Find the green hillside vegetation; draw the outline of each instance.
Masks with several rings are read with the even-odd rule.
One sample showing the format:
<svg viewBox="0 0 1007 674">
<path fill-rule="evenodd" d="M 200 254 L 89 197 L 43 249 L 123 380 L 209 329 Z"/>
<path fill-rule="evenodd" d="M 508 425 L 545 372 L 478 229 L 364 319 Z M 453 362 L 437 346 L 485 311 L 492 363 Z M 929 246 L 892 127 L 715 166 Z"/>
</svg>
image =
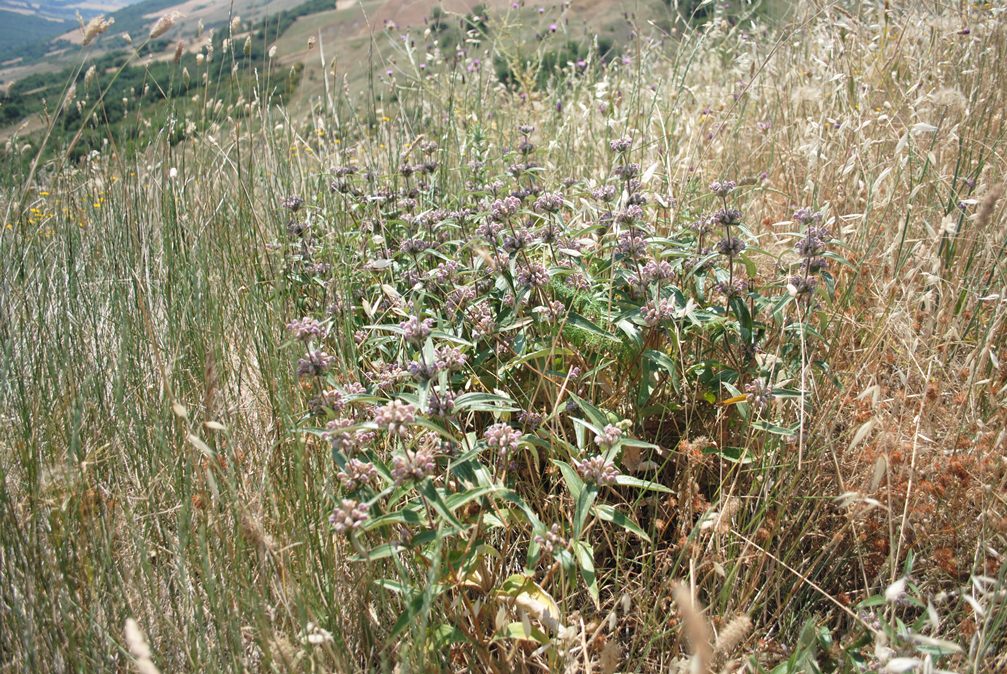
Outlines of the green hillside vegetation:
<svg viewBox="0 0 1007 674">
<path fill-rule="evenodd" d="M 69 21 L 57 21 L 0 9 L 0 63 L 15 58 L 30 59 L 40 56 L 44 53 L 31 48 L 39 45 L 46 45 L 55 37 L 76 27 L 77 23 Z"/>
</svg>

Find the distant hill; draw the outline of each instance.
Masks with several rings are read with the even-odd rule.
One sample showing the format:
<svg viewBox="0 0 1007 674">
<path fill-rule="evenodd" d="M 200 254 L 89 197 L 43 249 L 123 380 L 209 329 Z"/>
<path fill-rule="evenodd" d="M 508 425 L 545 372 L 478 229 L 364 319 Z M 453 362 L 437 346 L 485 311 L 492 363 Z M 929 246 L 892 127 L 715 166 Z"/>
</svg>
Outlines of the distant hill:
<svg viewBox="0 0 1007 674">
<path fill-rule="evenodd" d="M 79 27 L 78 14 L 85 19 L 98 15 L 117 11 L 138 0 L 0 0 L 0 64 L 15 60 L 21 63 L 42 57 L 51 50 L 53 40 Z"/>
</svg>

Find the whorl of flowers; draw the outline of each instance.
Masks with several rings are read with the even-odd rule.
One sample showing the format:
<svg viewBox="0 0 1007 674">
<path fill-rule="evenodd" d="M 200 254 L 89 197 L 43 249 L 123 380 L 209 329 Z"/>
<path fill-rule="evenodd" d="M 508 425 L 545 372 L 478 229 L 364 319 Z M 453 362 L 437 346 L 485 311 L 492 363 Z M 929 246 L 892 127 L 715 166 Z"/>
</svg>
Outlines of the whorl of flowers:
<svg viewBox="0 0 1007 674">
<path fill-rule="evenodd" d="M 719 197 L 725 197 L 735 190 L 737 186 L 736 180 L 717 180 L 712 182 L 709 186 L 710 191 L 715 195 Z"/>
<path fill-rule="evenodd" d="M 596 484 L 600 486 L 607 486 L 616 484 L 619 473 L 613 464 L 605 459 L 603 455 L 597 455 L 586 459 L 573 461 L 575 469 L 584 481 L 590 484 Z"/>
<path fill-rule="evenodd" d="M 623 137 L 612 140 L 609 144 L 610 148 L 613 152 L 621 154 L 629 151 L 632 145 L 632 138 L 628 137 Z"/>
<path fill-rule="evenodd" d="M 393 400 L 386 405 L 376 408 L 373 413 L 373 420 L 380 427 L 393 434 L 402 435 L 408 431 L 409 425 L 415 422 L 416 410 L 413 405 L 397 400 Z"/>
<path fill-rule="evenodd" d="M 490 214 L 493 219 L 499 221 L 504 220 L 517 213 L 521 206 L 521 201 L 517 198 L 513 196 L 508 196 L 503 199 L 499 199 L 493 202 L 490 207 Z"/>
<path fill-rule="evenodd" d="M 505 458 L 518 449 L 521 436 L 520 432 L 512 428 L 507 423 L 496 423 L 489 427 L 485 432 L 483 437 L 489 448 L 496 449 L 498 454 L 501 458 Z"/>
<path fill-rule="evenodd" d="M 337 534 L 342 534 L 358 528 L 369 518 L 369 512 L 366 505 L 352 499 L 343 499 L 338 507 L 335 508 L 330 516 L 329 521 L 331 525 Z"/>
<path fill-rule="evenodd" d="M 606 202 L 612 201 L 615 197 L 617 192 L 615 185 L 603 185 L 592 190 L 591 193 L 592 197 L 599 201 Z"/>
<path fill-rule="evenodd" d="M 445 417 L 449 416 L 453 413 L 455 404 L 455 396 L 453 392 L 449 391 L 437 391 L 435 390 L 430 392 L 425 411 L 428 415 L 436 417 Z"/>
<path fill-rule="evenodd" d="M 534 204 L 534 209 L 539 212 L 555 213 L 561 209 L 563 205 L 563 199 L 562 195 L 556 193 L 546 192 L 538 197 Z"/>
<path fill-rule="evenodd" d="M 519 285 L 535 288 L 547 285 L 549 280 L 549 275 L 545 266 L 539 263 L 529 263 L 531 264 L 519 267 L 516 273 L 516 280 Z"/>
<path fill-rule="evenodd" d="M 758 379 L 750 382 L 745 386 L 748 401 L 757 412 L 761 412 L 765 410 L 772 400 L 773 390 L 763 380 Z"/>
<path fill-rule="evenodd" d="M 732 208 L 725 208 L 719 210 L 712 215 L 712 220 L 717 223 L 725 226 L 739 224 L 743 215 L 740 210 Z"/>
<path fill-rule="evenodd" d="M 363 486 L 370 485 L 376 482 L 378 478 L 378 471 L 372 463 L 359 460 L 354 458 L 348 461 L 343 469 L 336 475 L 343 489 L 350 492 L 355 491 Z"/>
<path fill-rule="evenodd" d="M 303 358 L 299 359 L 297 366 L 297 375 L 300 377 L 315 377 L 325 375 L 332 367 L 336 361 L 336 357 L 329 354 L 321 350 L 311 350 Z"/>
<path fill-rule="evenodd" d="M 628 231 L 620 234 L 616 250 L 618 254 L 629 260 L 638 260 L 642 259 L 646 256 L 647 246 L 646 240 L 637 231 Z"/>
<path fill-rule="evenodd" d="M 559 525 L 554 523 L 551 527 L 542 534 L 537 534 L 533 537 L 533 541 L 539 546 L 542 556 L 547 559 L 553 557 L 556 552 L 564 549 L 567 545 L 567 541 L 561 534 L 561 529 Z"/>
<path fill-rule="evenodd" d="M 297 195 L 289 195 L 282 200 L 281 204 L 284 208 L 293 212 L 297 212 L 302 207 L 304 202 L 303 198 Z"/>
<path fill-rule="evenodd" d="M 641 317 L 646 325 L 651 326 L 655 326 L 661 323 L 674 319 L 677 309 L 674 301 L 667 299 L 658 299 L 647 302 L 640 310 Z"/>
<path fill-rule="evenodd" d="M 309 317 L 293 320 L 286 325 L 286 329 L 293 335 L 295 339 L 306 342 L 312 339 L 319 339 L 324 337 L 326 333 L 325 327 L 320 322 L 313 318 Z"/>
<path fill-rule="evenodd" d="M 353 453 L 374 439 L 374 432 L 364 429 L 351 432 L 346 429 L 356 424 L 351 419 L 339 418 L 328 422 L 322 437 L 329 442 L 333 450 L 349 455 Z"/>
<path fill-rule="evenodd" d="M 436 472 L 436 456 L 432 449 L 423 447 L 412 453 L 393 456 L 391 474 L 396 486 L 412 481 L 420 481 Z"/>
<path fill-rule="evenodd" d="M 623 434 L 622 430 L 616 426 L 610 424 L 605 426 L 601 433 L 595 436 L 595 442 L 604 449 L 609 449 L 618 443 Z"/>
<path fill-rule="evenodd" d="M 439 368 L 454 372 L 464 369 L 467 362 L 467 357 L 460 349 L 453 347 L 438 347 L 435 351 L 435 356 L 436 362 Z"/>
<path fill-rule="evenodd" d="M 403 337 L 409 343 L 415 346 L 421 345 L 431 333 L 434 323 L 433 319 L 427 318 L 422 320 L 415 316 L 411 316 L 405 321 L 399 323 L 399 327 L 403 330 Z"/>
<path fill-rule="evenodd" d="M 716 249 L 719 254 L 729 257 L 735 257 L 745 250 L 747 246 L 739 237 L 733 236 L 728 236 L 717 243 Z"/>
</svg>

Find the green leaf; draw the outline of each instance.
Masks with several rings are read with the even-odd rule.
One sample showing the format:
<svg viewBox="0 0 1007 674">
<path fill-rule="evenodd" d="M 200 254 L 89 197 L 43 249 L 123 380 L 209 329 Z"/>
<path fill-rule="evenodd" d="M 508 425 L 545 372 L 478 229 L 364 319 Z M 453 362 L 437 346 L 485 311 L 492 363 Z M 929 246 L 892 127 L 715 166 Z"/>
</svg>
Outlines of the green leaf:
<svg viewBox="0 0 1007 674">
<path fill-rule="evenodd" d="M 453 511 L 474 500 L 493 493 L 504 491 L 504 487 L 496 485 L 487 485 L 468 490 L 458 493 L 452 494 L 444 500 L 450 510 Z"/>
<path fill-rule="evenodd" d="M 601 520 L 613 523 L 621 527 L 625 530 L 636 535 L 646 542 L 651 543 L 652 541 L 645 531 L 631 518 L 614 507 L 609 505 L 599 504 L 594 507 L 594 512 Z"/>
<path fill-rule="evenodd" d="M 585 487 L 585 484 L 572 466 L 565 462 L 553 458 L 552 462 L 558 466 L 573 500 L 577 501 Z"/>
<path fill-rule="evenodd" d="M 597 609 L 600 609 L 600 596 L 594 562 L 593 548 L 587 543 L 583 541 L 576 541 L 573 546 L 578 565 L 578 569 L 587 586 L 590 595 Z"/>
<path fill-rule="evenodd" d="M 589 402 L 571 392 L 567 394 L 576 402 L 581 409 L 598 428 L 603 428 L 608 422 L 608 416 Z"/>
<path fill-rule="evenodd" d="M 367 531 L 394 524 L 402 524 L 417 525 L 421 524 L 423 519 L 420 513 L 414 510 L 408 509 L 401 510 L 389 513 L 367 520 L 362 524 L 361 529 Z"/>
<path fill-rule="evenodd" d="M 578 540 L 582 533 L 592 506 L 598 494 L 598 486 L 591 484 L 584 487 L 576 501 L 576 506 L 574 518 L 574 539 Z"/>
<path fill-rule="evenodd" d="M 502 638 L 513 639 L 523 641 L 529 641 L 544 645 L 550 642 L 548 635 L 539 628 L 529 624 L 530 630 L 526 628 L 525 624 L 521 622 L 514 622 L 506 625 Z"/>
<path fill-rule="evenodd" d="M 620 475 L 615 479 L 618 485 L 634 487 L 646 490 L 664 493 L 674 493 L 671 489 L 657 482 L 643 480 L 626 475 Z"/>
<path fill-rule="evenodd" d="M 620 340 L 611 334 L 606 332 L 590 321 L 575 312 L 570 312 L 567 318 L 567 325 L 571 325 L 584 330 L 594 335 L 619 344 Z"/>
<path fill-rule="evenodd" d="M 417 490 L 423 495 L 438 514 L 449 524 L 458 531 L 462 531 L 464 527 L 461 522 L 457 520 L 443 499 L 439 491 L 433 484 L 430 478 L 426 478 L 417 486 Z"/>
<path fill-rule="evenodd" d="M 391 631 L 389 638 L 394 639 L 398 636 L 408 627 L 417 620 L 418 616 L 426 610 L 424 608 L 426 603 L 424 594 L 421 593 L 409 600 L 404 611 L 394 625 Z"/>
<path fill-rule="evenodd" d="M 514 401 L 508 397 L 495 394 L 479 392 L 474 392 L 461 395 L 455 401 L 455 408 L 458 412 L 467 410 L 478 411 L 498 412 L 507 411 L 516 411 L 520 408 L 514 406 Z"/>
</svg>

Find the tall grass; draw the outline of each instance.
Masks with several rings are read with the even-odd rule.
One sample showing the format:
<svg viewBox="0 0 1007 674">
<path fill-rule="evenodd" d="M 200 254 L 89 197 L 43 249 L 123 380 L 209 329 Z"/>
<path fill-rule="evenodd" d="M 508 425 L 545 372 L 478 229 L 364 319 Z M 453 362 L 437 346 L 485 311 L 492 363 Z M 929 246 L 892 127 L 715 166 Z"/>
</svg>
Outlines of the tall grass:
<svg viewBox="0 0 1007 674">
<path fill-rule="evenodd" d="M 1007 310 L 1003 189 L 1007 40 L 1003 7 L 809 4 L 780 25 L 715 20 L 627 45 L 624 61 L 571 65 L 546 88 L 506 89 L 488 66 L 508 36 L 484 40 L 461 59 L 420 57 L 390 35 L 397 62 L 393 78 L 377 76 L 362 106 L 340 91 L 309 111 L 268 108 L 268 90 L 243 91 L 254 116 L 228 120 L 226 111 L 203 104 L 207 132 L 176 145 L 151 129 L 148 147 L 134 155 L 109 149 L 77 165 L 51 158 L 26 178 L 17 138 L 9 144 L 3 186 L 0 423 L 0 662 L 11 671 L 105 671 L 158 666 L 161 671 L 297 671 L 448 670 L 685 671 L 690 662 L 706 671 L 871 671 L 933 660 L 951 671 L 1001 671 L 1004 659 L 1005 421 Z M 399 173 L 402 157 L 436 139 L 438 164 L 419 210 L 470 204 L 469 160 L 486 160 L 488 177 L 504 177 L 523 124 L 531 124 L 544 182 L 577 179 L 583 187 L 566 209 L 568 221 L 590 225 L 602 214 L 586 194 L 614 168 L 609 141 L 629 134 L 644 176 L 653 238 L 670 237 L 710 205 L 706 184 L 732 177 L 759 262 L 753 285 L 777 288 L 793 252 L 793 210 L 807 204 L 823 210 L 843 260 L 817 318 L 778 336 L 798 370 L 788 386 L 805 395 L 773 403 L 781 425 L 796 430 L 773 444 L 742 424 L 728 390 L 684 405 L 672 431 L 634 425 L 632 433 L 660 445 L 653 477 L 672 493 L 632 492 L 616 504 L 644 529 L 650 542 L 607 523 L 591 525 L 598 601 L 585 585 L 545 566 L 531 568 L 537 589 L 508 589 L 503 581 L 524 566 L 533 526 L 516 520 L 469 543 L 494 545 L 488 588 L 461 587 L 449 602 L 433 595 L 431 580 L 450 566 L 439 549 L 363 563 L 353 558 L 380 540 L 334 536 L 326 518 L 342 496 L 330 448 L 304 429 L 319 425 L 304 412 L 312 392 L 296 376 L 297 351 L 283 327 L 336 297 L 329 345 L 339 382 L 367 379 L 359 282 L 399 223 L 368 223 L 370 203 L 328 189 L 335 167 L 354 164 L 374 176 L 352 178 L 365 195 L 414 186 Z M 320 285 L 296 270 L 283 199 L 299 194 L 330 268 Z M 545 522 L 567 522 L 577 507 L 552 468 L 514 487 Z M 440 625 L 465 631 L 465 646 L 451 645 Z M 617 395 L 601 386 L 589 390 L 599 407 Z M 538 608 L 555 601 L 560 630 Z M 731 439 L 739 453 L 701 451 Z M 387 271 L 381 282 L 404 293 L 403 281 Z M 567 348 L 560 331 L 549 348 Z"/>
</svg>

